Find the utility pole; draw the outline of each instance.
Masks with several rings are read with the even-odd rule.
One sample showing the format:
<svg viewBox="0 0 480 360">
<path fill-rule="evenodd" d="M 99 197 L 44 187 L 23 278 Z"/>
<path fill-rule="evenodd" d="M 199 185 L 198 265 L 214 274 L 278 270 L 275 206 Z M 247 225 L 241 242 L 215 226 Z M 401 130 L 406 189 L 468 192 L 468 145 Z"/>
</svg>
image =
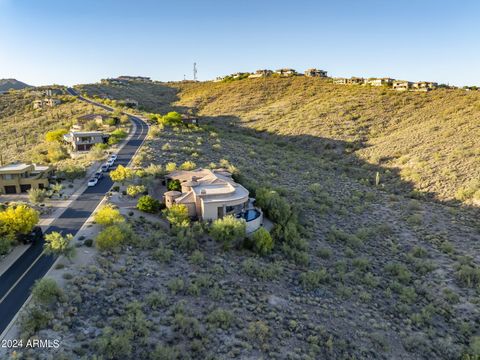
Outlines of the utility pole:
<svg viewBox="0 0 480 360">
<path fill-rule="evenodd" d="M 196 81 L 197 81 L 197 66 L 196 62 L 194 62 L 193 67 L 193 80 Z"/>
</svg>

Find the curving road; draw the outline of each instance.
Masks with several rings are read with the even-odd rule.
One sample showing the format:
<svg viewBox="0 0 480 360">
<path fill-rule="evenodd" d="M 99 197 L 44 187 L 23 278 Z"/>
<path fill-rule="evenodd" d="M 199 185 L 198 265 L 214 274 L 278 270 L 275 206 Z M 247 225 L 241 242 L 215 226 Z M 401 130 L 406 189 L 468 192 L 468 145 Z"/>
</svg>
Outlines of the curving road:
<svg viewBox="0 0 480 360">
<path fill-rule="evenodd" d="M 29 297 L 31 288 L 35 281 L 43 277 L 55 262 L 55 256 L 42 254 L 43 248 L 43 243 L 37 242 L 30 247 L 0 277 L 0 334 L 2 334 L 21 307 Z M 65 234 L 76 234 L 93 212 L 113 184 L 109 176 L 104 176 L 95 187 L 89 187 L 72 202 L 59 218 L 55 219 L 46 232 L 56 231 Z M 116 165 L 127 165 L 143 142 L 148 132 L 148 125 L 138 117 L 130 116 L 131 121 L 136 125 L 133 135 L 118 153 Z M 107 106 L 93 102 L 80 96 L 72 89 L 68 88 L 68 92 L 82 100 L 110 111 L 114 110 Z"/>
</svg>

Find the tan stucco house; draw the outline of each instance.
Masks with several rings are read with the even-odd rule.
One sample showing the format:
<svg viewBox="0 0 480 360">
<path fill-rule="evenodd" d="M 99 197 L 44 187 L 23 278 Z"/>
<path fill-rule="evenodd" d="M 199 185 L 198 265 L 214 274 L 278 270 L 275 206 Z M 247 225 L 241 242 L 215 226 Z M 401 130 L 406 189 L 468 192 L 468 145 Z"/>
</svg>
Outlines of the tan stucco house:
<svg viewBox="0 0 480 360">
<path fill-rule="evenodd" d="M 197 218 L 202 221 L 209 221 L 221 218 L 227 215 L 232 215 L 245 220 L 247 224 L 247 234 L 256 230 L 263 224 L 263 215 L 261 210 L 253 207 L 253 199 L 249 199 L 249 191 L 244 187 L 233 180 L 231 174 L 224 169 L 211 170 L 209 169 L 199 169 L 191 171 L 175 171 L 166 176 L 167 184 L 171 181 L 178 180 L 181 185 L 181 191 L 167 191 L 164 195 L 165 204 L 168 209 L 174 204 L 184 204 L 188 209 L 190 217 Z"/>
<path fill-rule="evenodd" d="M 327 71 L 311 68 L 312 69 L 307 69 L 304 74 L 308 77 L 327 77 Z"/>
<path fill-rule="evenodd" d="M 393 83 L 394 79 L 390 78 L 370 78 L 365 81 L 366 84 L 372 86 L 391 86 Z"/>
<path fill-rule="evenodd" d="M 91 149 L 95 144 L 100 144 L 107 143 L 109 135 L 99 131 L 86 131 L 82 132 L 78 131 L 72 131 L 69 133 L 64 135 L 64 141 L 71 146 L 71 151 L 87 151 Z"/>
<path fill-rule="evenodd" d="M 17 194 L 24 193 L 31 189 L 38 189 L 47 188 L 49 184 L 49 177 L 53 171 L 51 167 L 34 164 L 15 163 L 0 167 L 0 193 L 7 194 Z"/>
<path fill-rule="evenodd" d="M 420 81 L 422 82 L 417 82 L 413 83 L 412 88 L 417 91 L 428 91 L 436 89 L 438 86 L 439 85 L 435 82 Z"/>
<path fill-rule="evenodd" d="M 412 82 L 406 81 L 402 81 L 404 80 L 398 81 L 399 80 L 395 81 L 394 81 L 392 85 L 392 89 L 398 91 L 407 91 L 411 89 L 413 84 Z"/>
</svg>

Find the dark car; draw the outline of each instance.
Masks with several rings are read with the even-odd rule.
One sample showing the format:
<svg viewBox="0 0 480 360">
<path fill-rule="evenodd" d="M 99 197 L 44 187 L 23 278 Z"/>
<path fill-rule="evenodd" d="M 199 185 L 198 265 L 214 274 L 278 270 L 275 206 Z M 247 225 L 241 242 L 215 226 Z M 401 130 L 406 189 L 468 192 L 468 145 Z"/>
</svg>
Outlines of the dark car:
<svg viewBox="0 0 480 360">
<path fill-rule="evenodd" d="M 18 240 L 22 242 L 24 244 L 34 243 L 43 239 L 44 237 L 43 231 L 42 231 L 41 227 L 37 226 L 35 226 L 30 233 L 26 234 L 21 234 L 18 236 Z"/>
<path fill-rule="evenodd" d="M 100 171 L 99 171 L 95 173 L 94 176 L 95 178 L 100 179 L 103 177 L 103 173 Z"/>
<path fill-rule="evenodd" d="M 101 171 L 103 172 L 107 172 L 109 170 L 109 166 L 106 164 L 105 164 L 101 166 Z"/>
</svg>

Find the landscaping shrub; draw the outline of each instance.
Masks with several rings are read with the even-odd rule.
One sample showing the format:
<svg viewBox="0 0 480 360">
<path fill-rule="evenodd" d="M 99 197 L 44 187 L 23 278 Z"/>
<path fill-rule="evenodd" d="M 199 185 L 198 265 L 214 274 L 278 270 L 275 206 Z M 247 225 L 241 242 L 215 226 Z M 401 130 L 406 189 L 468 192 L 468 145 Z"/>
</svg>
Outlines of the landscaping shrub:
<svg viewBox="0 0 480 360">
<path fill-rule="evenodd" d="M 326 270 L 324 268 L 314 271 L 310 271 L 304 272 L 300 274 L 300 284 L 301 282 L 303 288 L 307 290 L 313 290 L 319 287 L 320 284 L 328 282 L 329 278 L 329 276 Z"/>
<path fill-rule="evenodd" d="M 219 219 L 214 220 L 210 228 L 209 232 L 213 239 L 222 243 L 225 248 L 230 248 L 234 243 L 244 239 L 246 235 L 246 225 L 245 221 L 236 218 L 230 215 Z"/>
<path fill-rule="evenodd" d="M 127 195 L 128 195 L 133 198 L 137 196 L 138 194 L 145 193 L 146 191 L 146 187 L 143 185 L 129 185 L 127 188 Z"/>
<path fill-rule="evenodd" d="M 145 196 L 140 197 L 137 203 L 137 209 L 144 212 L 151 213 L 157 213 L 160 209 L 160 202 L 156 199 L 148 195 L 143 195 Z"/>
<path fill-rule="evenodd" d="M 173 227 L 185 226 L 189 224 L 189 219 L 188 208 L 183 204 L 173 204 L 171 207 L 163 210 L 163 213 L 166 218 Z"/>
<path fill-rule="evenodd" d="M 63 292 L 54 279 L 50 278 L 41 278 L 43 279 L 37 280 L 32 290 L 32 299 L 36 302 L 45 305 L 49 305 L 63 298 Z"/>
<path fill-rule="evenodd" d="M 117 251 L 122 245 L 126 241 L 125 234 L 120 226 L 116 225 L 110 225 L 105 228 L 97 235 L 96 242 L 96 246 L 99 250 L 104 251 Z"/>
<path fill-rule="evenodd" d="M 180 165 L 179 169 L 182 170 L 187 170 L 185 171 L 194 170 L 196 168 L 196 164 L 194 162 L 190 161 L 186 161 Z"/>
<path fill-rule="evenodd" d="M 168 182 L 167 189 L 170 191 L 181 191 L 181 184 L 179 180 L 177 179 L 176 179 Z"/>
<path fill-rule="evenodd" d="M 265 228 L 261 227 L 256 231 L 252 234 L 252 240 L 253 250 L 261 255 L 265 255 L 272 251 L 274 246 L 274 242 L 269 232 Z"/>
<path fill-rule="evenodd" d="M 110 204 L 106 204 L 97 211 L 94 216 L 94 221 L 98 224 L 104 226 L 108 226 L 125 222 L 124 217 L 120 213 L 119 209 L 114 206 Z"/>
<path fill-rule="evenodd" d="M 35 188 L 36 189 L 32 189 L 28 190 L 28 197 L 31 203 L 37 204 L 40 203 L 44 201 L 46 197 L 46 191 L 45 189 L 41 189 Z"/>
</svg>

